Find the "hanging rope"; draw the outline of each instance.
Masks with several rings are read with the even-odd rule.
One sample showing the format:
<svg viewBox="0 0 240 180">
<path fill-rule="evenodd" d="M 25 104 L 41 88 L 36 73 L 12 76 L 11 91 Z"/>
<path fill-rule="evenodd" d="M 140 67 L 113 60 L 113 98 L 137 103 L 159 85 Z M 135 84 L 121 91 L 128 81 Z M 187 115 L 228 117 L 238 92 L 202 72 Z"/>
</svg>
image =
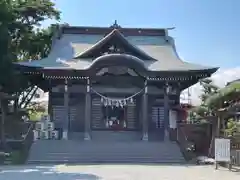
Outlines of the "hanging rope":
<svg viewBox="0 0 240 180">
<path fill-rule="evenodd" d="M 104 105 L 105 106 L 113 106 L 120 107 L 118 106 L 124 107 L 122 106 L 128 105 L 126 104 L 130 101 L 132 104 L 133 102 L 133 98 L 138 95 L 143 91 L 144 91 L 144 87 L 145 88 L 144 86 L 141 90 L 134 94 L 128 97 L 120 99 L 112 98 L 107 97 L 98 92 L 92 88 L 91 89 L 94 93 L 101 97 L 101 101 Z"/>
</svg>

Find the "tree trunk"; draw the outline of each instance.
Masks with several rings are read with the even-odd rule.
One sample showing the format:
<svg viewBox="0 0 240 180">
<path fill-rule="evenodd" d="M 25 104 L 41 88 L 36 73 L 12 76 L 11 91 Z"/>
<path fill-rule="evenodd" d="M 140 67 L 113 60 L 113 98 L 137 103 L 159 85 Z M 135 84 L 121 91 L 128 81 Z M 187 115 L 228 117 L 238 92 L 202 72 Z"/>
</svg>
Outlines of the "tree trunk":
<svg viewBox="0 0 240 180">
<path fill-rule="evenodd" d="M 212 120 L 212 136 L 210 145 L 208 153 L 209 158 L 210 157 L 214 157 L 215 155 L 215 139 L 217 135 L 218 127 L 217 122 L 214 118 L 214 120 Z"/>
<path fill-rule="evenodd" d="M 4 150 L 6 146 L 5 135 L 5 121 L 6 115 L 3 101 L 4 100 L 0 99 L 1 116 L 1 145 Z"/>
</svg>

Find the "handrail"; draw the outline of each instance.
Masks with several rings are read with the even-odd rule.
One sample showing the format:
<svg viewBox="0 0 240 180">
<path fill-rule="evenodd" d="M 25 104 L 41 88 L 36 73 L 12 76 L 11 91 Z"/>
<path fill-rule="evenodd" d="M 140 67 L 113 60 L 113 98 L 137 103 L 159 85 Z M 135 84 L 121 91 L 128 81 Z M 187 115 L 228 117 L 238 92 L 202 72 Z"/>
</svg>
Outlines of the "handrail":
<svg viewBox="0 0 240 180">
<path fill-rule="evenodd" d="M 188 141 L 188 138 L 186 134 L 182 129 L 183 128 L 179 128 L 184 137 L 185 141 Z"/>
<path fill-rule="evenodd" d="M 32 123 L 29 127 L 27 132 L 24 136 L 23 140 L 24 142 L 33 128 L 33 124 Z"/>
<path fill-rule="evenodd" d="M 178 138 L 177 140 L 179 144 L 179 146 L 183 154 L 186 159 L 186 160 L 190 160 L 192 159 L 194 155 L 192 151 L 195 149 L 193 144 L 189 141 L 188 137 L 184 131 L 181 127 L 182 126 L 178 126 L 178 133 L 177 131 L 178 135 L 177 134 Z"/>
</svg>

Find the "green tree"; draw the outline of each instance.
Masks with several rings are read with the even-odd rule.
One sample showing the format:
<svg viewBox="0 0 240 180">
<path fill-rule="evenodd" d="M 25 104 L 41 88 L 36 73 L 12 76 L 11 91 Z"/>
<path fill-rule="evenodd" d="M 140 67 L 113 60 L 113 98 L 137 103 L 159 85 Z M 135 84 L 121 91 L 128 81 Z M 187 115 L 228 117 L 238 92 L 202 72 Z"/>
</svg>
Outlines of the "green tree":
<svg viewBox="0 0 240 180">
<path fill-rule="evenodd" d="M 55 4 L 50 0 L 1 0 L 0 3 L 0 74 L 0 84 L 2 88 L 2 91 L 15 95 L 20 98 L 15 101 L 15 106 L 26 106 L 36 91 L 36 87 L 28 81 L 26 77 L 14 71 L 12 62 L 17 62 L 25 60 L 37 60 L 47 56 L 50 50 L 52 37 L 54 32 L 58 25 L 52 25 L 45 29 L 41 27 L 42 22 L 49 19 L 59 20 L 60 16 L 60 12 L 55 8 Z"/>
<path fill-rule="evenodd" d="M 19 97 L 14 102 L 14 107 L 25 107 L 30 101 L 36 91 L 36 87 L 28 81 L 28 78 L 21 74 L 16 72 L 13 65 L 13 62 L 17 62 L 25 60 L 38 60 L 48 55 L 51 45 L 51 41 L 53 33 L 57 25 L 53 25 L 45 29 L 41 27 L 42 22 L 48 19 L 59 20 L 60 16 L 60 12 L 55 8 L 55 4 L 50 0 L 0 0 L 0 87 L 1 87 L 0 91 Z M 4 145 L 4 114 L 5 108 L 8 103 L 9 102 L 0 98 L 1 110 L 2 112 L 1 141 Z"/>
<path fill-rule="evenodd" d="M 240 98 L 240 82 L 235 82 L 219 90 L 213 95 L 207 98 L 205 102 L 208 107 L 215 110 L 218 110 L 222 108 L 226 108 L 233 105 L 235 102 L 239 102 Z"/>
<path fill-rule="evenodd" d="M 206 103 L 207 99 L 215 94 L 219 91 L 219 87 L 215 85 L 211 79 L 209 78 L 207 78 L 200 81 L 200 84 L 202 88 L 202 94 L 200 96 L 201 101 L 201 105 L 194 108 L 192 110 L 197 116 L 198 117 L 202 117 L 214 114 L 215 112 L 214 113 L 213 109 L 209 108 L 208 104 Z"/>
<path fill-rule="evenodd" d="M 200 96 L 202 103 L 201 105 L 205 105 L 206 99 L 216 93 L 219 89 L 219 87 L 214 84 L 212 80 L 213 79 L 207 78 L 205 79 L 204 79 L 200 81 L 200 85 L 201 85 L 203 89 L 203 93 Z"/>
</svg>

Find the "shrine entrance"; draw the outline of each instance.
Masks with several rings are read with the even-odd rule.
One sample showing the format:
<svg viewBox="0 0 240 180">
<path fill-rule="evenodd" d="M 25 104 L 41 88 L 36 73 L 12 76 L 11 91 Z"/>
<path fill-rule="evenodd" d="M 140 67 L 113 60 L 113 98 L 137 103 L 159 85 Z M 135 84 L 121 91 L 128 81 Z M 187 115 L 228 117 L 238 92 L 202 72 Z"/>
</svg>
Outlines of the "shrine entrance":
<svg viewBox="0 0 240 180">
<path fill-rule="evenodd" d="M 118 131 L 119 130 L 124 130 L 127 126 L 126 111 L 126 107 L 117 106 L 119 107 L 113 106 L 104 106 L 102 107 L 103 115 L 103 120 L 106 128 L 112 130 Z"/>
<path fill-rule="evenodd" d="M 91 126 L 92 130 L 96 130 L 117 131 L 126 131 L 133 130 L 131 131 L 139 130 L 140 128 L 140 124 L 138 106 L 139 104 L 136 103 L 139 96 L 138 96 L 131 100 L 125 102 L 119 98 L 111 98 L 112 104 L 108 104 L 111 102 L 106 102 L 103 98 L 95 96 L 92 100 L 92 109 Z M 123 101 L 123 103 L 119 102 Z"/>
<path fill-rule="evenodd" d="M 148 124 L 147 115 L 147 97 L 146 92 L 147 80 L 145 74 L 147 72 L 142 60 L 137 57 L 132 55 L 116 54 L 105 54 L 95 59 L 89 70 L 89 74 L 92 74 L 91 81 L 91 86 L 89 86 L 89 93 L 91 101 L 91 113 L 90 122 L 91 129 L 89 129 L 88 134 L 91 133 L 92 139 L 98 139 L 100 136 L 105 138 L 116 137 L 112 139 L 124 139 L 124 141 L 128 139 L 142 139 L 147 140 L 148 138 L 147 128 Z"/>
</svg>

